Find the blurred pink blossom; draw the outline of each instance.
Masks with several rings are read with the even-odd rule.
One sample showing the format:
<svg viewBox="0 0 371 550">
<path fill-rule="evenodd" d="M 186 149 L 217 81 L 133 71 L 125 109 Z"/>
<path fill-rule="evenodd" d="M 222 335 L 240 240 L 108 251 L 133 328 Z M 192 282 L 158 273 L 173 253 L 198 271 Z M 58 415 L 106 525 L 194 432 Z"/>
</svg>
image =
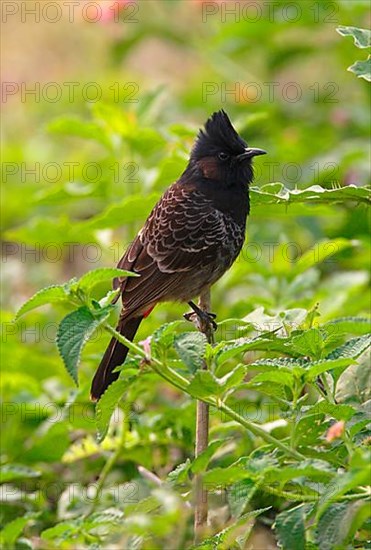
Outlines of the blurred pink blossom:
<svg viewBox="0 0 371 550">
<path fill-rule="evenodd" d="M 113 21 L 118 22 L 120 12 L 124 9 L 126 5 L 130 3 L 132 4 L 134 0 L 121 0 L 109 1 L 101 0 L 100 4 L 101 10 L 101 16 L 100 21 L 104 23 Z"/>
<path fill-rule="evenodd" d="M 326 440 L 327 442 L 331 442 L 336 439 L 340 438 L 343 434 L 344 433 L 345 425 L 344 421 L 338 421 L 330 427 L 326 435 Z"/>
<path fill-rule="evenodd" d="M 141 344 L 146 354 L 146 360 L 150 360 L 151 358 L 151 337 L 148 337 L 144 340 L 139 342 L 140 346 Z"/>
</svg>

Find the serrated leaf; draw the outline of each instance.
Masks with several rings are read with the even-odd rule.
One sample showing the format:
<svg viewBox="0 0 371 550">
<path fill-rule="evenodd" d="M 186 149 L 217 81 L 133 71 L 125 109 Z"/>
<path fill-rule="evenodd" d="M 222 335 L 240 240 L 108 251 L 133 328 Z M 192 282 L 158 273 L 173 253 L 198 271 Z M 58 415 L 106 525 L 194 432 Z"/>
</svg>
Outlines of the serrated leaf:
<svg viewBox="0 0 371 550">
<path fill-rule="evenodd" d="M 354 40 L 354 44 L 359 48 L 367 48 L 371 47 L 371 32 L 369 29 L 365 29 L 352 26 L 340 26 L 335 29 L 340 35 L 345 36 L 352 36 Z"/>
<path fill-rule="evenodd" d="M 65 285 L 52 285 L 39 291 L 35 294 L 27 301 L 24 303 L 18 311 L 15 317 L 15 320 L 18 320 L 21 316 L 30 311 L 43 305 L 61 302 L 68 301 L 68 292 Z"/>
<path fill-rule="evenodd" d="M 97 436 L 98 442 L 102 442 L 104 439 L 107 433 L 111 417 L 115 409 L 128 386 L 128 380 L 120 378 L 108 386 L 108 387 L 99 400 L 96 406 L 96 415 L 95 415 L 97 431 Z"/>
<path fill-rule="evenodd" d="M 93 270 L 86 273 L 80 278 L 78 282 L 77 287 L 83 291 L 89 293 L 92 288 L 96 285 L 100 283 L 105 281 L 110 280 L 116 277 L 138 277 L 138 274 L 125 270 L 117 268 L 98 268 L 100 269 Z"/>
<path fill-rule="evenodd" d="M 276 516 L 274 527 L 280 546 L 286 550 L 305 550 L 306 541 L 304 520 L 305 516 L 306 505 L 300 505 L 292 509 L 282 512 Z"/>
<path fill-rule="evenodd" d="M 356 489 L 364 485 L 368 485 L 371 478 L 371 464 L 363 465 L 358 468 L 353 468 L 348 472 L 335 476 L 327 486 L 325 490 L 322 494 L 318 503 L 317 512 L 316 514 L 317 518 L 321 517 L 325 510 L 335 501 L 341 496 L 352 490 Z"/>
<path fill-rule="evenodd" d="M 350 334 L 364 335 L 371 332 L 371 318 L 355 317 L 344 317 L 333 320 L 321 325 L 321 328 L 325 330 L 330 335 L 337 335 Z"/>
<path fill-rule="evenodd" d="M 315 361 L 310 363 L 307 370 L 306 377 L 307 381 L 311 381 L 324 372 L 327 372 L 331 370 L 342 368 L 344 369 L 353 363 L 353 359 L 343 358 L 336 359 L 327 359 Z"/>
<path fill-rule="evenodd" d="M 58 328 L 56 339 L 57 346 L 66 368 L 69 373 L 72 377 L 76 384 L 78 384 L 78 378 L 77 369 L 80 359 L 81 352 L 84 346 L 99 325 L 106 320 L 109 314 L 107 310 L 98 311 L 94 316 L 85 305 L 66 316 L 61 322 Z"/>
<path fill-rule="evenodd" d="M 188 474 L 192 464 L 189 458 L 185 461 L 186 462 L 180 464 L 172 471 L 168 474 L 167 479 L 170 484 L 184 483 L 184 482 L 188 480 Z"/>
<path fill-rule="evenodd" d="M 353 200 L 369 204 L 371 202 L 370 189 L 366 187 L 359 187 L 353 184 L 348 186 L 338 188 L 330 189 L 325 188 L 319 185 L 313 185 L 305 189 L 294 189 L 290 190 L 280 183 L 262 185 L 260 188 L 252 186 L 250 189 L 250 196 L 252 205 L 255 211 L 257 207 L 262 206 L 262 213 L 268 204 L 273 204 L 277 207 L 278 204 L 302 203 L 319 202 L 323 203 L 327 202 L 331 203 L 342 202 L 346 200 Z"/>
<path fill-rule="evenodd" d="M 278 370 L 284 372 L 288 372 L 292 371 L 297 372 L 303 374 L 305 373 L 305 369 L 308 365 L 309 361 L 299 358 L 281 358 L 271 358 L 263 359 L 256 361 L 248 366 L 250 370 L 250 368 L 256 368 L 261 369 L 265 371 L 273 371 Z"/>
<path fill-rule="evenodd" d="M 322 400 L 308 407 L 302 409 L 303 413 L 311 415 L 312 414 L 325 414 L 337 420 L 343 420 L 347 421 L 355 414 L 356 410 L 355 408 L 349 405 L 339 404 L 340 403 L 334 404 L 324 400 Z"/>
<path fill-rule="evenodd" d="M 195 375 L 191 380 L 187 390 L 191 396 L 198 398 L 201 398 L 213 395 L 218 395 L 222 390 L 216 378 L 210 371 L 206 370 L 198 370 Z"/>
<path fill-rule="evenodd" d="M 304 331 L 300 334 L 292 337 L 291 341 L 293 350 L 298 353 L 305 356 L 307 355 L 314 358 L 318 356 L 322 348 L 323 341 L 323 337 L 320 331 L 316 328 L 311 328 L 310 330 Z"/>
<path fill-rule="evenodd" d="M 203 366 L 207 340 L 205 334 L 198 332 L 190 332 L 181 334 L 175 337 L 174 342 L 174 347 L 180 358 L 190 371 L 193 373 Z"/>
<path fill-rule="evenodd" d="M 349 547 L 346 543 L 349 541 L 350 535 L 355 533 L 357 526 L 361 526 L 364 520 L 369 517 L 369 503 L 360 501 L 336 503 L 328 508 L 319 520 L 315 532 L 316 541 L 320 550 L 341 550 Z"/>
<path fill-rule="evenodd" d="M 232 515 L 239 518 L 259 488 L 259 484 L 255 481 L 250 479 L 245 479 L 237 482 L 230 487 L 227 493 L 228 502 L 231 510 Z"/>
<path fill-rule="evenodd" d="M 249 339 L 245 338 L 240 338 L 236 340 L 229 343 L 222 348 L 216 352 L 215 359 L 218 365 L 220 365 L 224 362 L 238 355 L 250 350 L 263 350 L 268 349 L 273 341 L 269 338 L 261 338 L 256 338 Z"/>
<path fill-rule="evenodd" d="M 174 340 L 177 334 L 177 329 L 184 324 L 183 321 L 178 320 L 163 325 L 155 330 L 151 338 L 151 347 L 152 353 L 156 356 L 160 355 L 168 349 L 173 346 Z"/>
<path fill-rule="evenodd" d="M 264 477 L 264 482 L 269 483 L 276 481 L 286 482 L 301 477 L 310 478 L 322 482 L 331 479 L 337 471 L 331 467 L 329 463 L 323 460 L 313 459 L 308 459 L 294 465 L 281 468 L 271 469 L 267 471 Z"/>
<path fill-rule="evenodd" d="M 350 358 L 356 359 L 358 357 L 370 347 L 371 343 L 371 334 L 366 335 L 362 336 L 351 339 L 341 346 L 332 351 L 327 357 L 327 359 Z"/>
<path fill-rule="evenodd" d="M 275 384 L 286 386 L 292 388 L 294 384 L 294 377 L 292 374 L 285 372 L 276 372 L 272 371 L 270 372 L 260 373 L 253 378 L 248 382 L 247 387 L 253 386 L 257 386 L 263 382 L 271 382 Z"/>
<path fill-rule="evenodd" d="M 371 82 L 371 57 L 370 57 L 366 60 L 362 61 L 358 60 L 347 69 L 349 71 L 355 73 L 358 78 L 362 78 L 369 82 Z"/>
</svg>

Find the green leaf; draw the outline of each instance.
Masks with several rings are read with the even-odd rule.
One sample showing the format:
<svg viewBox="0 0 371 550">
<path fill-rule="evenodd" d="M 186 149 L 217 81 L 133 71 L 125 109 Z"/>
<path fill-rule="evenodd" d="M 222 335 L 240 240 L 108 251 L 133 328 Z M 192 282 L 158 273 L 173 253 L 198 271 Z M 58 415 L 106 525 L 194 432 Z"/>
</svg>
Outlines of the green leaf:
<svg viewBox="0 0 371 550">
<path fill-rule="evenodd" d="M 214 468 L 204 474 L 203 479 L 204 483 L 217 486 L 224 485 L 229 485 L 244 479 L 252 477 L 252 473 L 237 466 L 231 466 L 227 468 Z"/>
<path fill-rule="evenodd" d="M 169 483 L 173 485 L 178 484 L 184 483 L 188 480 L 188 476 L 191 465 L 191 462 L 189 458 L 185 461 L 186 462 L 180 464 L 172 471 L 168 474 L 167 479 Z"/>
<path fill-rule="evenodd" d="M 367 48 L 371 47 L 371 32 L 369 29 L 365 29 L 351 26 L 340 26 L 335 29 L 340 35 L 345 36 L 352 36 L 354 39 L 354 44 L 359 48 Z"/>
<path fill-rule="evenodd" d="M 92 335 L 98 326 L 108 318 L 109 312 L 103 308 L 94 315 L 85 305 L 66 316 L 61 322 L 58 328 L 56 340 L 57 346 L 66 368 L 69 373 L 72 377 L 76 384 L 78 384 L 78 378 L 77 369 L 80 359 L 82 348 Z"/>
<path fill-rule="evenodd" d="M 357 527 L 361 527 L 363 522 L 369 517 L 369 502 L 356 501 L 349 503 L 344 502 L 331 505 L 321 517 L 318 522 L 315 532 L 316 541 L 320 550 L 341 550 L 348 548 L 347 543 L 355 532 Z"/>
<path fill-rule="evenodd" d="M 257 482 L 250 479 L 244 479 L 237 482 L 230 487 L 228 491 L 227 495 L 229 506 L 231 510 L 231 514 L 235 517 L 240 517 L 253 497 L 259 489 L 259 485 Z"/>
<path fill-rule="evenodd" d="M 111 417 L 115 409 L 128 386 L 128 382 L 127 378 L 119 378 L 108 387 L 99 400 L 96 406 L 96 416 L 97 438 L 99 442 L 103 441 L 107 433 Z"/>
<path fill-rule="evenodd" d="M 269 349 L 272 343 L 272 339 L 267 337 L 258 337 L 250 339 L 244 338 L 240 338 L 234 341 L 230 342 L 226 345 L 221 348 L 216 352 L 215 359 L 218 365 L 220 365 L 224 362 L 230 359 L 247 351 L 252 350 L 262 350 Z"/>
<path fill-rule="evenodd" d="M 327 416 L 333 417 L 337 420 L 343 420 L 347 421 L 355 414 L 356 410 L 355 408 L 349 405 L 339 404 L 340 403 L 334 404 L 324 400 L 322 400 L 308 407 L 304 407 L 302 410 L 303 413 L 308 414 L 324 414 Z"/>
<path fill-rule="evenodd" d="M 17 481 L 23 479 L 30 479 L 39 477 L 41 474 L 41 472 L 28 467 L 22 465 L 12 464 L 7 464 L 0 467 L 0 483 L 7 483 Z"/>
<path fill-rule="evenodd" d="M 224 392 L 232 388 L 237 388 L 242 381 L 245 377 L 247 369 L 245 365 L 238 365 L 238 366 L 221 378 L 218 379 L 223 391 Z"/>
<path fill-rule="evenodd" d="M 198 370 L 195 375 L 191 380 L 187 390 L 191 396 L 198 398 L 201 398 L 213 395 L 219 395 L 222 389 L 218 382 L 216 378 L 210 371 L 206 370 Z"/>
<path fill-rule="evenodd" d="M 341 335 L 350 333 L 352 334 L 363 335 L 371 332 L 371 318 L 355 317 L 344 317 L 333 320 L 321 325 L 321 328 L 325 330 L 329 335 Z"/>
<path fill-rule="evenodd" d="M 32 296 L 29 300 L 24 303 L 18 311 L 14 320 L 18 320 L 21 316 L 30 311 L 43 305 L 56 303 L 65 301 L 66 303 L 68 300 L 68 291 L 66 285 L 52 285 L 41 290 Z"/>
<path fill-rule="evenodd" d="M 160 327 L 156 329 L 152 336 L 151 341 L 151 350 L 154 356 L 160 357 L 159 356 L 173 346 L 175 337 L 177 336 L 177 330 L 180 326 L 184 325 L 184 321 L 173 321 L 173 322 L 165 324 Z"/>
<path fill-rule="evenodd" d="M 117 268 L 98 268 L 100 269 L 93 270 L 86 273 L 79 279 L 77 286 L 79 289 L 87 293 L 89 293 L 94 286 L 100 283 L 105 281 L 110 280 L 116 277 L 138 277 L 139 275 L 135 273 L 125 270 Z"/>
<path fill-rule="evenodd" d="M 208 444 L 207 449 L 198 456 L 192 463 L 191 467 L 191 471 L 195 474 L 202 472 L 205 470 L 214 454 L 227 440 L 216 440 Z"/>
<path fill-rule="evenodd" d="M 371 202 L 370 189 L 366 187 L 360 187 L 353 185 L 338 188 L 330 189 L 325 188 L 319 185 L 314 185 L 304 189 L 294 189 L 290 190 L 281 183 L 265 184 L 259 188 L 252 186 L 250 189 L 251 204 L 255 212 L 260 210 L 256 207 L 261 207 L 261 212 L 264 213 L 268 204 L 274 204 L 276 210 L 278 204 L 302 203 L 319 202 L 323 203 L 327 202 L 331 203 L 342 202 L 346 200 L 353 200 L 369 204 Z"/>
<path fill-rule="evenodd" d="M 253 386 L 258 388 L 260 383 L 265 382 L 271 382 L 275 384 L 286 386 L 290 388 L 294 387 L 294 376 L 290 373 L 280 371 L 276 372 L 272 371 L 270 372 L 260 373 L 250 380 L 246 386 L 249 387 Z"/>
<path fill-rule="evenodd" d="M 342 473 L 334 477 L 330 483 L 328 484 L 319 501 L 316 515 L 318 519 L 324 512 L 331 504 L 333 502 L 339 499 L 339 497 L 350 491 L 358 488 L 364 485 L 368 485 L 371 478 L 371 465 L 370 464 L 359 467 L 355 467 L 346 473 Z"/>
<path fill-rule="evenodd" d="M 357 61 L 347 69 L 349 71 L 355 73 L 358 78 L 362 78 L 369 82 L 371 82 L 371 58 L 370 56 L 367 60 L 363 61 Z"/>
<path fill-rule="evenodd" d="M 329 463 L 323 460 L 313 459 L 307 459 L 293 466 L 286 466 L 283 468 L 270 469 L 264 476 L 264 482 L 270 484 L 274 481 L 286 482 L 298 478 L 308 478 L 313 479 L 322 483 L 332 477 L 336 471 L 335 469 L 331 467 Z M 269 486 L 267 490 L 269 493 Z"/>
<path fill-rule="evenodd" d="M 77 520 L 72 520 L 59 523 L 50 528 L 44 530 L 41 534 L 41 538 L 47 540 L 73 540 L 73 536 L 77 534 L 80 530 L 80 522 Z"/>
<path fill-rule="evenodd" d="M 198 332 L 190 332 L 181 334 L 175 337 L 174 342 L 174 346 L 180 358 L 190 371 L 193 373 L 203 366 L 207 340 L 205 334 Z"/>
<path fill-rule="evenodd" d="M 1 546 L 4 550 L 17 548 L 15 545 L 16 540 L 18 539 L 27 523 L 36 518 L 38 514 L 34 513 L 26 513 L 23 517 L 19 517 L 8 523 L 4 527 L 0 533 L 0 542 Z"/>
<path fill-rule="evenodd" d="M 315 328 L 311 328 L 310 330 L 304 331 L 300 334 L 292 337 L 291 341 L 293 350 L 298 353 L 305 356 L 307 355 L 311 357 L 316 358 L 320 353 L 322 348 L 323 342 L 323 337 L 319 329 Z"/>
<path fill-rule="evenodd" d="M 250 370 L 250 368 L 254 368 L 261 369 L 265 371 L 274 371 L 279 370 L 283 372 L 288 372 L 292 371 L 303 374 L 305 373 L 305 368 L 311 363 L 305 359 L 299 358 L 284 358 L 280 357 L 278 358 L 271 358 L 263 359 L 256 361 L 248 366 Z"/>
<path fill-rule="evenodd" d="M 305 526 L 304 522 L 306 506 L 302 504 L 294 508 L 280 513 L 276 517 L 274 529 L 277 534 L 277 537 L 281 547 L 286 550 L 305 550 L 306 543 Z"/>
<path fill-rule="evenodd" d="M 327 359 L 347 358 L 351 358 L 355 359 L 358 357 L 370 347 L 371 343 L 371 334 L 366 335 L 362 336 L 351 339 L 341 346 L 332 351 L 327 357 Z"/>
<path fill-rule="evenodd" d="M 319 375 L 325 372 L 330 371 L 336 369 L 343 368 L 343 369 L 347 367 L 353 363 L 353 359 L 343 358 L 339 358 L 337 359 L 325 359 L 316 361 L 309 364 L 308 369 L 306 375 L 306 380 L 310 381 L 314 380 Z"/>
</svg>

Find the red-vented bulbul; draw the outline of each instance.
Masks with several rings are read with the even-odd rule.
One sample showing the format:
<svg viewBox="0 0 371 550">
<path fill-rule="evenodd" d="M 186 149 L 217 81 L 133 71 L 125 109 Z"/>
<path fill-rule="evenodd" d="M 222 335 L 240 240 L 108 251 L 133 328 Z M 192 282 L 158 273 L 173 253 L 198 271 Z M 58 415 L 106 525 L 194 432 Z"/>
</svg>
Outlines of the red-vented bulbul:
<svg viewBox="0 0 371 550">
<path fill-rule="evenodd" d="M 180 178 L 168 188 L 152 211 L 144 225 L 118 264 L 119 268 L 135 272 L 141 276 L 114 280 L 114 288 L 119 288 L 123 305 L 116 331 L 132 341 L 141 322 L 158 302 L 169 301 L 187 302 L 195 309 L 192 299 L 198 296 L 219 279 L 231 266 L 241 250 L 245 236 L 246 219 L 249 212 L 249 185 L 253 178 L 252 157 L 266 153 L 261 149 L 248 147 L 246 142 L 238 135 L 225 112 L 222 110 L 213 114 L 199 133 L 191 152 L 189 163 Z M 91 391 L 91 400 L 98 400 L 110 384 L 118 378 L 119 373 L 112 371 L 124 362 L 129 351 L 123 344 L 112 338 L 93 379 Z"/>
</svg>

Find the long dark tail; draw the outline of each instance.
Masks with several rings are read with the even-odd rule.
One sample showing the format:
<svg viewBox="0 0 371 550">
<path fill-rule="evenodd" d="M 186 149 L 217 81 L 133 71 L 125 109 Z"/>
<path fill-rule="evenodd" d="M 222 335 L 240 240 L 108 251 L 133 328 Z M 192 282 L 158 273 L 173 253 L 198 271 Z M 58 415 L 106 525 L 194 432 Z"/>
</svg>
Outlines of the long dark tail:
<svg viewBox="0 0 371 550">
<path fill-rule="evenodd" d="M 91 399 L 94 401 L 98 401 L 109 385 L 119 377 L 119 372 L 112 372 L 115 368 L 124 362 L 128 353 L 129 349 L 113 337 L 108 346 L 93 379 L 91 389 Z M 144 316 L 138 317 L 120 320 L 116 330 L 131 341 L 132 341 Z"/>
</svg>

